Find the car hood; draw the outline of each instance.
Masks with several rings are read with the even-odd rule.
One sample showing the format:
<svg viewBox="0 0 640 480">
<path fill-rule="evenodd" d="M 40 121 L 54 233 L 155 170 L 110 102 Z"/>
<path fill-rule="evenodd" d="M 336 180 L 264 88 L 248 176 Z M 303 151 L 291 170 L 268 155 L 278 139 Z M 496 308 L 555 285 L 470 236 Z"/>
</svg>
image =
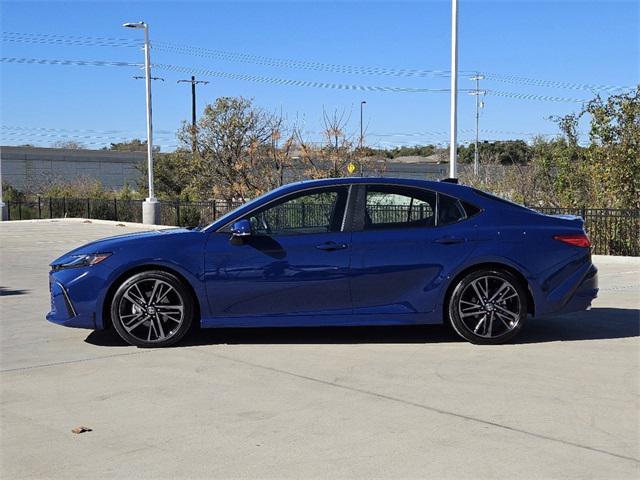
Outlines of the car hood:
<svg viewBox="0 0 640 480">
<path fill-rule="evenodd" d="M 143 242 L 151 242 L 161 238 L 166 238 L 167 235 L 182 235 L 194 233 L 193 231 L 185 228 L 171 228 L 167 229 L 155 230 L 131 233 L 109 237 L 88 243 L 66 253 L 54 260 L 49 264 L 52 266 L 67 262 L 72 256 L 76 255 L 113 252 L 126 247 L 134 243 Z"/>
</svg>

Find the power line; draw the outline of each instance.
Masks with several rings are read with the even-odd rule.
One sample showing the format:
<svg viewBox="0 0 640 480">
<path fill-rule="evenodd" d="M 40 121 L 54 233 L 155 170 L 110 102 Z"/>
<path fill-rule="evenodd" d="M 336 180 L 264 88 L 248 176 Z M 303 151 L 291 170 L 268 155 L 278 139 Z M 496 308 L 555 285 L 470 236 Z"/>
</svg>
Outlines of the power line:
<svg viewBox="0 0 640 480">
<path fill-rule="evenodd" d="M 450 70 L 426 69 L 394 68 L 379 66 L 362 66 L 326 63 L 306 60 L 284 59 L 245 53 L 216 50 L 201 47 L 175 44 L 159 41 L 152 43 L 154 50 L 225 61 L 255 64 L 272 67 L 318 71 L 347 74 L 404 77 L 450 77 Z M 141 43 L 131 39 L 118 38 L 11 32 L 2 32 L 2 40 L 7 42 L 26 43 L 38 43 L 59 45 L 122 47 L 141 47 Z M 533 78 L 518 75 L 489 72 L 481 72 L 487 80 L 518 85 L 612 93 L 627 90 L 634 87 L 615 85 L 582 83 Z M 466 74 L 476 73 L 475 69 L 460 72 Z"/>
<path fill-rule="evenodd" d="M 342 90 L 401 93 L 445 93 L 451 91 L 447 88 L 426 88 L 383 86 L 348 84 L 288 79 L 225 72 L 163 64 L 154 64 L 153 67 L 163 70 L 183 73 L 198 74 L 198 75 L 276 85 Z M 105 66 L 128 67 L 141 67 L 141 63 L 83 60 L 42 59 L 11 57 L 1 57 L 0 63 L 54 65 L 77 66 Z M 494 90 L 486 90 L 487 94 L 513 99 L 571 103 L 584 103 L 588 100 L 554 96 L 531 94 L 524 94 Z M 468 89 L 460 89 L 460 91 L 471 91 Z"/>
<path fill-rule="evenodd" d="M 2 125 L 0 128 L 3 132 L 5 130 L 27 132 L 31 131 L 42 132 L 40 131 L 48 132 L 71 133 L 91 133 L 106 134 L 108 135 L 121 133 L 133 137 L 146 134 L 147 133 L 137 132 L 137 133 L 126 130 L 105 130 L 83 129 L 68 129 L 62 128 L 40 127 L 31 127 L 8 125 Z M 176 133 L 168 130 L 155 130 L 153 134 L 166 135 L 173 135 Z"/>
<path fill-rule="evenodd" d="M 555 102 L 568 103 L 585 103 L 589 101 L 585 99 L 578 99 L 565 97 L 522 93 L 508 92 L 496 90 L 485 90 L 486 95 L 491 95 L 500 97 L 524 100 L 531 100 Z"/>
<path fill-rule="evenodd" d="M 154 68 L 168 71 L 197 74 L 203 76 L 213 77 L 278 85 L 331 89 L 382 92 L 405 93 L 449 92 L 447 88 L 423 88 L 405 87 L 364 85 L 335 83 L 277 78 L 246 74 L 242 74 L 187 67 L 165 64 L 154 64 Z"/>
<path fill-rule="evenodd" d="M 141 63 L 109 61 L 83 60 L 74 60 L 52 59 L 39 59 L 15 57 L 0 57 L 0 63 L 30 64 L 51 65 L 80 66 L 104 66 L 127 67 L 143 67 Z"/>
<path fill-rule="evenodd" d="M 325 71 L 335 73 L 364 75 L 408 77 L 426 77 L 435 76 L 448 77 L 451 73 L 447 70 L 396 68 L 334 64 L 303 60 L 285 59 L 242 53 L 207 49 L 207 48 L 178 45 L 162 42 L 154 42 L 154 48 L 160 51 L 189 55 L 217 60 L 256 64 L 272 67 L 293 68 L 316 71 Z"/>
<path fill-rule="evenodd" d="M 613 93 L 630 89 L 634 87 L 615 85 L 591 84 L 586 84 L 562 81 L 536 79 L 514 75 L 507 75 L 492 73 L 484 73 L 485 79 L 499 82 L 539 87 L 546 87 L 563 89 L 580 90 L 595 92 L 603 91 Z"/>
<path fill-rule="evenodd" d="M 94 46 L 117 47 L 138 47 L 142 46 L 141 42 L 135 40 L 129 39 L 102 37 L 89 37 L 31 33 L 7 32 L 2 32 L 2 41 L 16 43 L 43 44 L 81 46 Z"/>
</svg>

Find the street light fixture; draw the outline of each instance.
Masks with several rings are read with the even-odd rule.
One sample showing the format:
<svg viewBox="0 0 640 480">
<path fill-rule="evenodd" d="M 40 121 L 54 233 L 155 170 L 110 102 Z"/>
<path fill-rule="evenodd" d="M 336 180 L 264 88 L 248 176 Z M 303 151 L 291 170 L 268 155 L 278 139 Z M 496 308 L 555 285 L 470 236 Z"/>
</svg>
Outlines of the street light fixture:
<svg viewBox="0 0 640 480">
<path fill-rule="evenodd" d="M 153 161 L 153 142 L 152 119 L 151 80 L 149 29 L 149 25 L 141 20 L 140 22 L 128 22 L 123 24 L 124 28 L 144 29 L 145 74 L 146 96 L 147 145 L 148 175 L 148 185 L 149 195 L 143 203 L 143 223 L 148 224 L 160 224 L 160 205 L 155 197 L 154 192 Z"/>
</svg>

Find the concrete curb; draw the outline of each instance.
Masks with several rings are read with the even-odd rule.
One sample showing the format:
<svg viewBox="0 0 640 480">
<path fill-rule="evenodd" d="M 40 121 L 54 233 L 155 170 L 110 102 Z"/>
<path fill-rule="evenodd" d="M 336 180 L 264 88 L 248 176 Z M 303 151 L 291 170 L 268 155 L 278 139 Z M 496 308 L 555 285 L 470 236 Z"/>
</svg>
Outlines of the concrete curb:
<svg viewBox="0 0 640 480">
<path fill-rule="evenodd" d="M 76 223 L 89 224 L 106 225 L 136 228 L 142 228 L 152 230 L 172 228 L 178 228 L 174 226 L 162 225 L 151 225 L 133 222 L 125 222 L 105 220 L 78 218 L 54 218 L 52 219 L 41 219 L 19 220 L 14 220 L 0 223 L 14 224 L 25 223 L 59 223 L 63 222 L 68 223 Z"/>
<path fill-rule="evenodd" d="M 592 255 L 592 259 L 597 267 L 598 262 L 606 260 L 607 264 L 623 264 L 631 266 L 640 266 L 640 257 L 620 256 L 598 255 Z"/>
</svg>

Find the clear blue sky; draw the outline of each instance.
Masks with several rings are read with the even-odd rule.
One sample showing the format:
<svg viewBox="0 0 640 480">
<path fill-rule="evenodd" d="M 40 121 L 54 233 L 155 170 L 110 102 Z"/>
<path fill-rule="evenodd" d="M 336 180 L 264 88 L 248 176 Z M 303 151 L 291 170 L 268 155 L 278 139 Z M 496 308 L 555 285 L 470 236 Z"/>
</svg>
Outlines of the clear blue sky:
<svg viewBox="0 0 640 480">
<path fill-rule="evenodd" d="M 450 66 L 450 1 L 382 2 L 62 2 L 1 2 L 2 32 L 128 39 L 141 39 L 142 31 L 121 28 L 122 22 L 143 20 L 150 24 L 152 41 L 285 59 L 359 66 L 448 70 Z M 639 82 L 639 2 L 589 1 L 484 1 L 460 0 L 459 33 L 460 69 L 570 83 L 632 86 Z M 44 145 L 60 140 L 61 130 L 81 130 L 74 139 L 98 148 L 111 137 L 145 136 L 144 82 L 130 78 L 141 73 L 134 67 L 35 65 L 1 63 L 3 144 L 34 143 Z M 205 78 L 212 83 L 198 88 L 198 110 L 218 96 L 245 95 L 267 110 L 281 111 L 292 121 L 297 118 L 310 131 L 319 131 L 323 109 L 351 111 L 350 127 L 354 133 L 359 129 L 359 102 L 366 99 L 365 117 L 368 144 L 447 142 L 449 93 L 411 93 L 369 92 L 277 85 L 221 78 Z M 152 62 L 179 66 L 276 78 L 341 84 L 421 88 L 448 88 L 449 78 L 435 77 L 415 78 L 350 74 L 259 65 L 153 50 Z M 483 139 L 527 138 L 525 134 L 556 132 L 549 115 L 561 115 L 580 108 L 580 103 L 505 98 L 488 94 L 481 121 Z M 153 83 L 154 113 L 157 141 L 165 151 L 177 143 L 173 133 L 190 115 L 190 87 L 175 82 L 190 75 L 156 70 L 166 81 Z M 135 48 L 64 45 L 2 41 L 2 57 L 142 62 L 142 52 Z M 593 96 L 590 91 L 484 80 L 481 88 L 519 94 L 587 99 Z M 463 91 L 459 100 L 461 141 L 474 138 L 474 99 Z M 474 87 L 467 75 L 461 75 L 460 88 Z"/>
</svg>

